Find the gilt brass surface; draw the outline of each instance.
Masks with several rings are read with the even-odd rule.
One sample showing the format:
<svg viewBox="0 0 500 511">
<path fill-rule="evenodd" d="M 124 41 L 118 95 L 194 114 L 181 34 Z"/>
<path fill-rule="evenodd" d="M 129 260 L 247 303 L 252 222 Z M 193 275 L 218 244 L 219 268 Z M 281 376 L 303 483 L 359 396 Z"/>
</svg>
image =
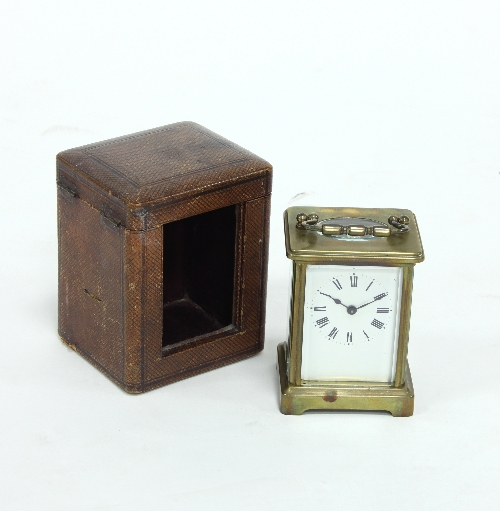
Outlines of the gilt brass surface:
<svg viewBox="0 0 500 511">
<path fill-rule="evenodd" d="M 387 410 L 394 416 L 409 416 L 413 414 L 414 394 L 407 360 L 414 265 L 425 258 L 415 217 L 410 210 L 392 209 L 292 207 L 285 211 L 285 234 L 287 255 L 293 262 L 290 328 L 288 343 L 278 345 L 278 365 L 281 391 L 280 410 L 285 414 L 301 414 L 307 410 Z M 305 381 L 301 377 L 305 287 L 307 265 L 323 265 L 321 264 L 399 266 L 403 271 L 395 374 L 393 383 L 357 382 Z M 316 229 L 316 222 L 334 218 L 347 221 L 364 219 L 360 225 L 351 224 L 346 234 L 352 237 L 334 237 L 337 228 L 326 223 Z M 370 222 L 389 222 L 390 228 L 376 227 L 381 230 L 379 236 L 363 237 Z M 307 222 L 314 226 L 315 230 L 309 230 Z M 402 231 L 394 233 L 393 226 Z"/>
<path fill-rule="evenodd" d="M 280 343 L 278 347 L 278 370 L 280 382 L 280 410 L 283 414 L 292 415 L 300 415 L 308 410 L 353 410 L 376 411 L 387 411 L 396 417 L 407 417 L 413 415 L 414 403 L 414 394 L 409 367 L 405 364 L 406 381 L 403 386 L 397 387 L 386 384 L 379 384 L 362 382 L 328 383 L 323 384 L 319 383 L 303 383 L 299 385 L 292 384 L 288 379 L 286 370 L 287 348 L 286 343 Z"/>
<path fill-rule="evenodd" d="M 293 260 L 318 263 L 322 261 L 327 261 L 331 264 L 386 264 L 390 265 L 413 264 L 423 261 L 424 254 L 417 223 L 415 217 L 411 211 L 403 209 L 387 208 L 328 208 L 299 206 L 287 209 L 285 213 L 285 237 L 287 257 Z M 343 217 L 364 218 L 386 224 L 389 218 L 394 217 L 408 219 L 409 231 L 385 237 L 377 237 L 367 240 L 337 239 L 312 231 L 296 229 L 297 216 L 300 212 L 309 215 L 316 212 L 320 220 Z"/>
</svg>

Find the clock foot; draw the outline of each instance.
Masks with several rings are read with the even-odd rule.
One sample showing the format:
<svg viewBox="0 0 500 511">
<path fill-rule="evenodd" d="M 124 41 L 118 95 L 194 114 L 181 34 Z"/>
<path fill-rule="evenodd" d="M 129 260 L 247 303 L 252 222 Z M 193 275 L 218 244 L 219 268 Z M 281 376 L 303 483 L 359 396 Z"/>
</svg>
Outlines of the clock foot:
<svg viewBox="0 0 500 511">
<path fill-rule="evenodd" d="M 280 381 L 280 411 L 287 415 L 300 415 L 308 410 L 352 410 L 375 411 L 388 411 L 395 417 L 407 417 L 413 415 L 414 401 L 414 393 L 408 363 L 405 368 L 405 384 L 401 387 L 396 387 L 380 384 L 371 384 L 363 382 L 344 383 L 340 384 L 332 383 L 332 385 L 304 383 L 300 385 L 294 385 L 289 382 L 286 369 L 286 343 L 280 343 L 278 347 L 278 369 Z"/>
</svg>

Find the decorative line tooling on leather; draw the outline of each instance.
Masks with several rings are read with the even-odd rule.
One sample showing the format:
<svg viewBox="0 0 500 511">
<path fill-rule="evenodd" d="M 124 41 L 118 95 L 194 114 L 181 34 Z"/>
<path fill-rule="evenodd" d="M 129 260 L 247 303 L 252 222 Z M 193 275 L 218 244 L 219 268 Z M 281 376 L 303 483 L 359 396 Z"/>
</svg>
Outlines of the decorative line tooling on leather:
<svg viewBox="0 0 500 511">
<path fill-rule="evenodd" d="M 58 155 L 59 307 L 59 332 L 64 341 L 128 392 L 142 392 L 252 356 L 263 348 L 269 214 L 272 168 L 269 163 L 237 145 L 194 123 L 180 123 L 62 152 Z M 207 337 L 172 352 L 162 351 L 163 301 L 163 224 L 237 204 L 237 218 L 233 323 L 237 329 L 210 333 Z"/>
<path fill-rule="evenodd" d="M 124 140 L 118 140 L 113 143 L 99 144 L 83 149 L 85 153 L 122 176 L 137 187 L 153 186 L 168 180 L 178 177 L 218 168 L 222 165 L 241 163 L 248 160 L 248 151 L 242 150 L 231 143 L 226 143 L 219 137 L 212 136 L 204 130 L 200 130 L 189 124 L 184 124 L 170 128 L 169 144 L 165 147 L 165 139 L 160 135 L 164 130 L 153 130 L 135 137 L 129 137 Z M 184 146 L 183 142 L 186 137 L 185 129 L 193 130 L 188 144 Z M 213 153 L 218 155 L 215 163 Z M 138 139 L 147 136 L 147 141 Z"/>
<path fill-rule="evenodd" d="M 195 189 L 201 193 L 210 189 L 217 189 L 225 183 L 235 182 L 240 178 L 247 178 L 252 174 L 266 174 L 272 169 L 269 163 L 250 152 L 197 124 L 187 122 L 171 125 L 168 129 L 162 128 L 89 146 L 72 149 L 59 154 L 57 158 L 114 196 L 122 199 L 128 203 L 144 204 L 178 195 L 193 194 Z"/>
<path fill-rule="evenodd" d="M 195 374 L 198 367 L 206 367 L 201 372 L 213 368 L 218 359 L 225 359 L 224 365 L 248 356 L 259 351 L 263 346 L 263 329 L 258 325 L 264 321 L 262 304 L 264 277 L 262 272 L 267 263 L 267 252 L 262 250 L 265 241 L 262 237 L 265 232 L 268 217 L 262 214 L 270 198 L 266 197 L 246 202 L 246 212 L 241 220 L 244 224 L 244 229 L 237 229 L 241 236 L 245 235 L 244 253 L 241 257 L 245 264 L 241 269 L 241 282 L 238 286 L 241 290 L 241 296 L 236 314 L 244 313 L 240 320 L 242 332 L 225 337 L 161 358 L 159 354 L 161 347 L 161 312 L 156 305 L 159 302 L 154 290 L 160 288 L 161 273 L 153 268 L 161 269 L 161 245 L 157 243 L 149 243 L 147 251 L 146 265 L 150 272 L 146 278 L 147 291 L 144 306 L 147 313 L 145 340 L 145 388 L 154 382 L 171 380 L 173 375 L 179 374 L 179 379 L 187 371 L 190 375 Z M 249 304 L 259 304 L 253 308 Z"/>
</svg>

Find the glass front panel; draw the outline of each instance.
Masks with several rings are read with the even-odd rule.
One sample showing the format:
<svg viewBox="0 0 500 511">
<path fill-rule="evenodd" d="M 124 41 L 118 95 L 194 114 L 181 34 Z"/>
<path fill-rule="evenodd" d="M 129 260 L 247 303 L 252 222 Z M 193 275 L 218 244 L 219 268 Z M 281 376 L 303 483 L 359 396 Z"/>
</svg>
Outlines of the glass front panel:
<svg viewBox="0 0 500 511">
<path fill-rule="evenodd" d="M 402 282 L 402 267 L 319 265 L 308 265 L 306 272 L 301 376 L 303 380 L 316 381 L 367 381 L 393 383 L 394 379 L 396 362 Z"/>
</svg>

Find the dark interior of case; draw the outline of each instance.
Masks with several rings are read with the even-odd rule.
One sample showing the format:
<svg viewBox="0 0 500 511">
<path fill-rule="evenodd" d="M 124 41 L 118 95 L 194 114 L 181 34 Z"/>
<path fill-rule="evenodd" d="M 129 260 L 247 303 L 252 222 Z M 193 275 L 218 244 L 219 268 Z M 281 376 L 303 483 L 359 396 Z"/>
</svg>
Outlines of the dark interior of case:
<svg viewBox="0 0 500 511">
<path fill-rule="evenodd" d="M 194 339 L 230 326 L 233 320 L 233 300 L 235 263 L 236 206 L 230 206 L 163 225 L 163 328 L 162 343 L 164 353 L 171 352 L 172 348 L 181 346 Z"/>
</svg>

